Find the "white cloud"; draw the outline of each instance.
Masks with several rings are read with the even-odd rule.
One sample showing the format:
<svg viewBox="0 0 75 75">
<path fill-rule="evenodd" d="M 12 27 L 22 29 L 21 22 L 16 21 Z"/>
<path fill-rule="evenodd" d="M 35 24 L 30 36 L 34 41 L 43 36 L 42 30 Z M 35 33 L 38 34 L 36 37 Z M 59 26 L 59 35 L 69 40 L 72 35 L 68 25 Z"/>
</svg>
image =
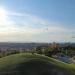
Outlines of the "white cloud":
<svg viewBox="0 0 75 75">
<path fill-rule="evenodd" d="M 0 23 L 0 41 L 15 41 L 19 42 L 32 41 L 37 41 L 44 42 L 48 41 L 46 42 L 53 41 L 68 40 L 66 41 L 70 40 L 71 42 L 73 39 L 71 40 L 70 39 L 69 37 L 72 35 L 72 32 L 75 32 L 75 31 L 74 29 L 70 29 L 62 27 L 61 24 L 59 27 L 58 25 L 60 24 L 51 23 L 48 21 L 42 19 L 36 16 L 25 13 L 21 14 L 23 13 L 7 13 L 9 14 L 5 14 L 5 18 L 4 18 L 2 23 Z M 16 21 L 11 21 L 10 18 L 13 18 L 8 16 L 11 15 L 15 17 L 16 16 L 18 16 L 19 20 L 20 22 L 21 20 L 21 24 L 19 26 L 16 22 L 15 24 Z M 37 27 L 37 26 L 36 27 L 32 27 L 31 25 L 35 26 L 35 25 L 39 25 L 42 27 L 38 28 Z M 15 19 L 17 19 L 16 17 Z"/>
</svg>

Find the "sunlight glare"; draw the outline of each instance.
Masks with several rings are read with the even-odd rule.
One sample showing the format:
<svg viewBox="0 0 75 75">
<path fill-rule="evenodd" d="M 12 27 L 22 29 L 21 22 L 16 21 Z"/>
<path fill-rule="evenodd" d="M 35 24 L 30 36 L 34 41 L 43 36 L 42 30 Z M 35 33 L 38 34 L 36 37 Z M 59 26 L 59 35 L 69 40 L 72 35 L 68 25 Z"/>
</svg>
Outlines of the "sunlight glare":
<svg viewBox="0 0 75 75">
<path fill-rule="evenodd" d="M 7 18 L 7 11 L 5 9 L 1 8 L 0 9 L 0 24 L 4 24 L 2 23 L 6 22 Z"/>
</svg>

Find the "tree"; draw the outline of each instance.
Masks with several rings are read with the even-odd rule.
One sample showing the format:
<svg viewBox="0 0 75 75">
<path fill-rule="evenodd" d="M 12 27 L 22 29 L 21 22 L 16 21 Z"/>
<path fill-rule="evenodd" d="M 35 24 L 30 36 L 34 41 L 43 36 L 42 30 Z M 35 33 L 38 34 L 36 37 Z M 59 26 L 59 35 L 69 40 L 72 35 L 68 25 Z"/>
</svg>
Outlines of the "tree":
<svg viewBox="0 0 75 75">
<path fill-rule="evenodd" d="M 42 47 L 40 46 L 36 48 L 36 52 L 39 54 L 40 54 L 44 53 L 42 51 Z"/>
</svg>

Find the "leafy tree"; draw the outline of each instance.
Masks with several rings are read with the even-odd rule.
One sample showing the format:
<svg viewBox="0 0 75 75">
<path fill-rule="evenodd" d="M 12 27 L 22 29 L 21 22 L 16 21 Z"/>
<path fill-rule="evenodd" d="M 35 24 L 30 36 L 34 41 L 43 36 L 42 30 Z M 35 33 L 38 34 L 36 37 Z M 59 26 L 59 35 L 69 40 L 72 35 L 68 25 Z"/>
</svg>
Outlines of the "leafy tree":
<svg viewBox="0 0 75 75">
<path fill-rule="evenodd" d="M 37 46 L 36 51 L 38 54 L 42 54 L 42 47 L 38 47 Z"/>
</svg>

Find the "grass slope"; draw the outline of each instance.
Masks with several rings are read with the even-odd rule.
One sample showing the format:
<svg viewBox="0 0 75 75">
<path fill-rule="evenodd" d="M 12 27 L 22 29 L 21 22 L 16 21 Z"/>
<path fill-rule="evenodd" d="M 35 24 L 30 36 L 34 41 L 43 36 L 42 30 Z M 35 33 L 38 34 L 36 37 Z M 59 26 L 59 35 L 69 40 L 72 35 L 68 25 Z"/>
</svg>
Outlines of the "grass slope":
<svg viewBox="0 0 75 75">
<path fill-rule="evenodd" d="M 33 54 L 33 55 L 29 53 L 28 54 L 22 53 L 20 54 L 16 54 L 8 56 L 1 58 L 0 59 L 0 75 L 75 75 L 75 65 L 73 64 L 67 64 L 65 63 L 52 58 L 40 55 Z"/>
</svg>

